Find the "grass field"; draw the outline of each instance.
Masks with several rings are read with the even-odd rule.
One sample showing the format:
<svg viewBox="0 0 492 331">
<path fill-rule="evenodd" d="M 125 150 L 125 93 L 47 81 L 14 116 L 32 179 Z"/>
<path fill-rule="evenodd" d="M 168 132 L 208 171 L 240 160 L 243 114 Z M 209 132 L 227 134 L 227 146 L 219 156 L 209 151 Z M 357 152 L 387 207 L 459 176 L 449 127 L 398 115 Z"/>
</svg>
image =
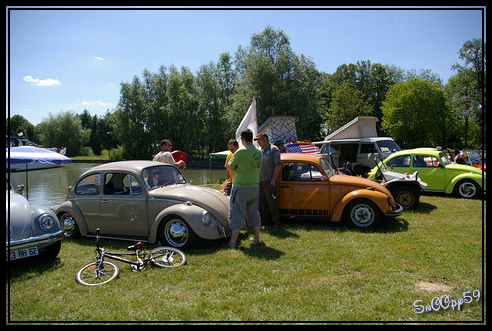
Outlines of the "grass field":
<svg viewBox="0 0 492 331">
<path fill-rule="evenodd" d="M 398 218 L 385 220 L 380 227 L 372 230 L 351 229 L 343 225 L 306 221 L 287 221 L 284 228 L 278 232 L 263 231 L 261 235 L 263 243 L 253 244 L 249 242 L 250 233 L 242 232 L 239 249 L 225 250 L 220 246 L 227 241 L 204 242 L 198 247 L 187 251 L 188 265 L 175 269 L 148 268 L 142 272 L 132 272 L 127 264 L 117 262 L 122 269 L 119 278 L 107 284 L 93 288 L 79 285 L 74 280 L 75 273 L 83 265 L 94 260 L 94 240 L 89 238 L 65 240 L 58 258 L 52 262 L 37 259 L 14 261 L 8 265 L 6 276 L 6 304 L 7 322 L 99 322 L 103 321 L 120 322 L 226 322 L 344 322 L 412 322 L 485 323 L 484 279 L 485 255 L 485 220 L 482 214 L 482 201 L 426 195 L 421 197 L 421 205 L 414 211 L 406 212 Z M 129 243 L 102 239 L 102 244 L 106 249 L 123 251 Z M 419 313 L 419 305 L 424 307 L 433 303 L 437 310 Z M 446 296 L 448 304 L 439 306 L 433 298 Z M 473 293 L 472 301 L 452 308 L 453 302 L 469 301 Z"/>
</svg>

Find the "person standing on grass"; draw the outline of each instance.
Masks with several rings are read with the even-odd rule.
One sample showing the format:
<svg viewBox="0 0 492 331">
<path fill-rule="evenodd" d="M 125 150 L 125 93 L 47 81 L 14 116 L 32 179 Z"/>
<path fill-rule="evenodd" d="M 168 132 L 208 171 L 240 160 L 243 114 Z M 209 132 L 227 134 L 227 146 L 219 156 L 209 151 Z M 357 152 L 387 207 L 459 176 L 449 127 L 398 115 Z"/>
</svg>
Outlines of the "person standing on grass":
<svg viewBox="0 0 492 331">
<path fill-rule="evenodd" d="M 261 219 L 258 209 L 259 185 L 259 177 L 263 161 L 262 153 L 257 147 L 253 145 L 253 132 L 246 128 L 240 135 L 242 143 L 244 147 L 238 149 L 229 161 L 227 169 L 234 172 L 232 189 L 230 199 L 230 214 L 229 219 L 231 231 L 232 231 L 230 241 L 226 246 L 228 248 L 235 248 L 237 243 L 237 239 L 245 221 L 248 226 L 253 227 L 254 233 L 254 237 L 250 239 L 256 243 L 260 242 Z"/>
<path fill-rule="evenodd" d="M 226 158 L 225 164 L 226 172 L 226 179 L 221 188 L 225 194 L 225 195 L 230 196 L 231 194 L 232 185 L 234 172 L 227 169 L 228 164 L 230 160 L 234 154 L 239 148 L 239 145 L 236 139 L 230 139 L 228 143 L 228 148 L 231 153 L 228 154 Z"/>
<path fill-rule="evenodd" d="M 262 225 L 273 225 L 273 230 L 275 231 L 279 230 L 281 226 L 280 221 L 279 210 L 276 193 L 277 193 L 277 181 L 281 166 L 280 151 L 277 146 L 270 144 L 267 134 L 261 134 L 255 138 L 261 148 L 263 155 L 263 162 L 260 174 L 259 193 L 259 210 L 260 212 Z"/>
</svg>

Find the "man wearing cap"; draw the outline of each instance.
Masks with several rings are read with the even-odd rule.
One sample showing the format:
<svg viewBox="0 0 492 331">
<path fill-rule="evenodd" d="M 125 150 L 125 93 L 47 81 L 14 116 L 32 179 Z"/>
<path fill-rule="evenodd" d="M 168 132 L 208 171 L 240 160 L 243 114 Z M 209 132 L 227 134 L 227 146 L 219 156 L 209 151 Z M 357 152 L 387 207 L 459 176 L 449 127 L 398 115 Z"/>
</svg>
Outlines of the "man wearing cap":
<svg viewBox="0 0 492 331">
<path fill-rule="evenodd" d="M 280 229 L 281 225 L 280 223 L 279 210 L 276 193 L 277 193 L 277 181 L 279 173 L 281 169 L 280 155 L 280 151 L 276 146 L 269 143 L 268 135 L 262 134 L 255 138 L 261 148 L 263 155 L 263 162 L 260 173 L 259 194 L 259 207 L 262 223 L 262 225 L 268 225 L 273 224 L 273 230 L 275 231 Z"/>
</svg>

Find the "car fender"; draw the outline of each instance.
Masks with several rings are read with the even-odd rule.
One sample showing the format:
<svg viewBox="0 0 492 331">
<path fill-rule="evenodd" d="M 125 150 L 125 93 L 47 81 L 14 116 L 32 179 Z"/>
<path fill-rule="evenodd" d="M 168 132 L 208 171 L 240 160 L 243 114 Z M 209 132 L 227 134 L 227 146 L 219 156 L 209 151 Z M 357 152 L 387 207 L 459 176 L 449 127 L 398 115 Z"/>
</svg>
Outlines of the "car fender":
<svg viewBox="0 0 492 331">
<path fill-rule="evenodd" d="M 68 213 L 73 216 L 77 224 L 81 236 L 86 236 L 88 232 L 86 223 L 82 213 L 78 207 L 74 202 L 70 201 L 64 201 L 56 210 L 56 214 L 59 219 L 62 217 L 60 217 L 64 212 Z"/>
<path fill-rule="evenodd" d="M 482 175 L 480 174 L 464 173 L 454 177 L 448 184 L 445 192 L 450 195 L 453 191 L 456 184 L 460 181 L 464 179 L 467 179 L 472 180 L 478 184 L 481 188 L 485 190 L 482 186 Z"/>
<path fill-rule="evenodd" d="M 358 199 L 364 198 L 370 200 L 376 204 L 383 214 L 385 214 L 389 211 L 391 211 L 391 208 L 388 203 L 388 196 L 382 192 L 376 191 L 369 189 L 361 189 L 352 191 L 347 194 L 336 203 L 333 210 L 331 221 L 334 222 L 339 222 L 342 218 L 345 207 L 353 200 Z"/>
<path fill-rule="evenodd" d="M 189 202 L 184 202 L 186 203 L 175 204 L 163 209 L 156 217 L 151 227 L 149 235 L 149 243 L 155 243 L 158 237 L 157 233 L 161 222 L 171 215 L 175 215 L 181 217 L 200 238 L 209 239 L 218 239 L 224 236 L 220 232 L 223 228 L 217 220 L 213 219 L 212 224 L 205 226 L 202 221 L 202 213 L 206 210 Z"/>
</svg>

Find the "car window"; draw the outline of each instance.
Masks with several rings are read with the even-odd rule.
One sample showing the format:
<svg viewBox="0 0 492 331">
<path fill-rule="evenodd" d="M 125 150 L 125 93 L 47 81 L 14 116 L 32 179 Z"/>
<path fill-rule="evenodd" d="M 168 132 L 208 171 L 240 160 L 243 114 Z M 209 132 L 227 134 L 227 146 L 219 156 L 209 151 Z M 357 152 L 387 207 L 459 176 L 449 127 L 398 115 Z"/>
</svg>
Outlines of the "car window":
<svg viewBox="0 0 492 331">
<path fill-rule="evenodd" d="M 376 143 L 383 154 L 384 153 L 391 153 L 396 152 L 401 150 L 400 146 L 394 141 L 392 140 L 383 140 L 381 141 L 377 141 Z"/>
<path fill-rule="evenodd" d="M 387 163 L 389 167 L 410 167 L 410 156 L 408 155 L 403 155 L 395 157 L 388 161 L 388 163 Z"/>
<path fill-rule="evenodd" d="M 142 177 L 148 189 L 156 188 L 162 186 L 178 184 L 185 184 L 186 182 L 183 176 L 175 167 L 169 166 L 154 166 L 142 170 Z"/>
<path fill-rule="evenodd" d="M 439 161 L 436 157 L 423 155 L 414 155 L 413 160 L 413 166 L 416 167 L 426 167 L 430 168 L 434 167 L 439 167 Z"/>
<path fill-rule="evenodd" d="M 328 144 L 324 144 L 321 149 L 321 153 L 324 154 L 336 153 L 339 151 L 336 148 Z"/>
<path fill-rule="evenodd" d="M 282 179 L 285 181 L 320 181 L 322 178 L 322 174 L 316 166 L 310 164 L 302 163 L 284 163 L 282 169 Z"/>
<path fill-rule="evenodd" d="M 376 151 L 375 146 L 373 143 L 362 143 L 360 147 L 360 153 L 366 153 L 364 154 L 371 153 L 377 153 L 377 149 Z"/>
<path fill-rule="evenodd" d="M 98 174 L 91 174 L 83 178 L 78 182 L 76 187 L 75 189 L 75 193 L 79 195 L 98 195 L 100 192 L 101 174 L 97 173 Z"/>
<path fill-rule="evenodd" d="M 133 175 L 125 173 L 114 173 L 105 173 L 104 195 L 137 195 L 143 193 L 137 179 Z"/>
</svg>

